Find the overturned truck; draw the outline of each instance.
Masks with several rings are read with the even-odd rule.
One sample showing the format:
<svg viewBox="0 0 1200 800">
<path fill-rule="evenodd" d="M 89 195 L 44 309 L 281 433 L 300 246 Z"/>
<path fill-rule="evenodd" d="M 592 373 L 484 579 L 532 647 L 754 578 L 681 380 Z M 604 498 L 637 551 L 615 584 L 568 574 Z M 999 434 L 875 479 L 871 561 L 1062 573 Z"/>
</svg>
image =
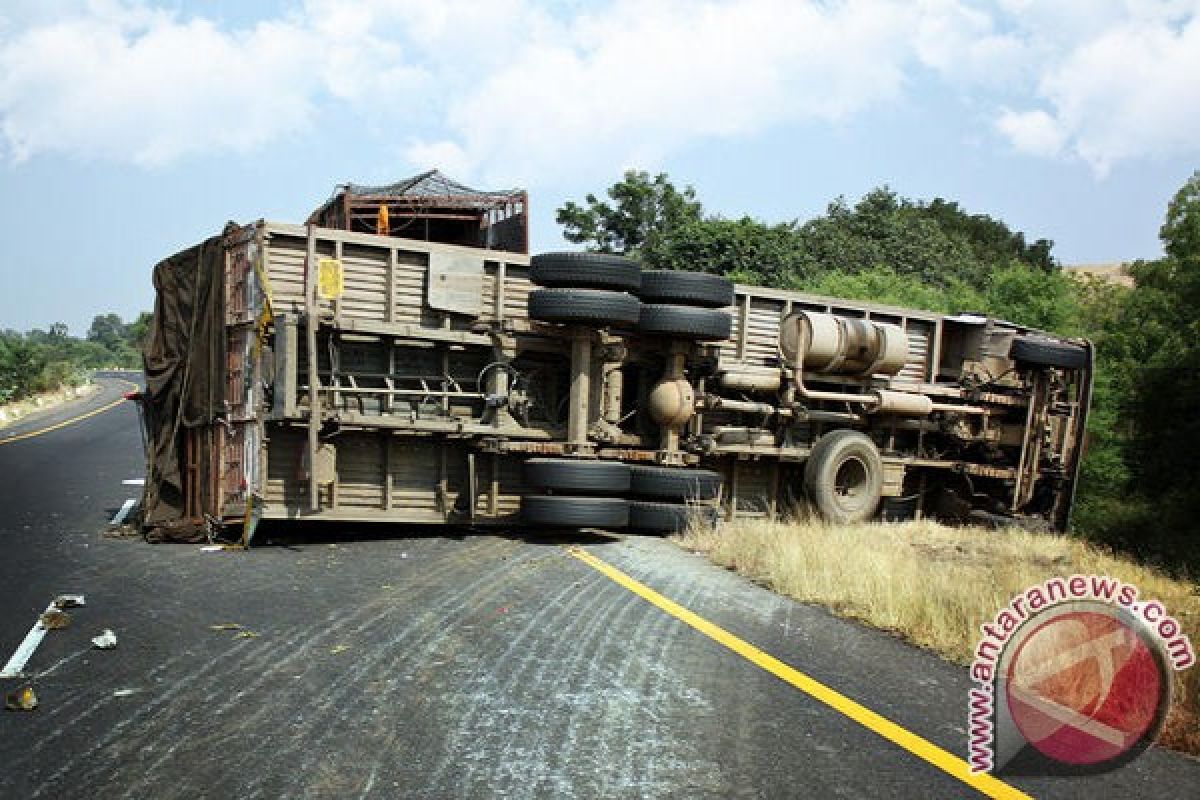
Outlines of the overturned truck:
<svg viewBox="0 0 1200 800">
<path fill-rule="evenodd" d="M 837 523 L 928 514 L 956 520 L 1016 520 L 1064 529 L 1069 519 L 1084 439 L 1092 370 L 1092 346 L 975 314 L 952 316 L 729 283 L 715 274 L 645 270 L 620 256 L 586 253 L 528 254 L 366 232 L 261 222 L 227 230 L 155 267 L 156 315 L 145 353 L 148 472 L 143 524 L 163 535 L 237 523 L 248 543 L 258 520 L 378 521 L 473 526 L 581 527 L 662 532 L 676 530 L 694 518 L 774 517 L 807 505 Z"/>
</svg>

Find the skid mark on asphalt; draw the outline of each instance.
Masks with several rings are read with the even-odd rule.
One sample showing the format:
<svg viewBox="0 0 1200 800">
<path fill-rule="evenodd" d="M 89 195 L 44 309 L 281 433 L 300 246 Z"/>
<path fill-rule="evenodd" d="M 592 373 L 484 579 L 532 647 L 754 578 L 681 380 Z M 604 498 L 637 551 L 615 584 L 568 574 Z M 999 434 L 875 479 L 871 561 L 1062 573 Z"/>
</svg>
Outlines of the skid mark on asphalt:
<svg viewBox="0 0 1200 800">
<path fill-rule="evenodd" d="M 282 677 L 293 681 L 319 671 L 331 645 L 347 639 L 366 638 L 373 648 L 380 637 L 372 629 L 386 624 L 397 610 L 398 602 L 409 601 L 413 598 L 384 595 L 324 622 L 320 631 L 314 634 L 308 627 L 282 646 L 276 641 L 256 659 L 246 659 L 237 666 L 247 679 L 232 697 L 217 687 L 202 702 L 187 702 L 187 706 L 205 706 L 215 696 L 225 696 L 225 702 L 215 707 L 199 732 L 184 719 L 178 731 L 167 733 L 189 752 L 200 754 L 233 740 L 246 743 L 222 762 L 221 774 L 252 780 L 265 770 L 256 760 L 266 748 L 272 751 L 271 763 L 287 764 L 289 773 L 302 776 L 308 769 L 295 767 L 300 754 L 319 752 L 324 737 L 313 739 L 316 729 L 330 729 L 329 718 L 355 710 L 353 704 L 346 702 L 348 694 L 358 693 L 364 660 L 375 663 L 387 656 L 388 645 L 380 645 L 380 654 L 371 660 L 363 656 L 361 646 L 351 656 L 360 667 L 342 671 L 334 682 L 324 681 L 310 698 L 312 712 L 304 702 L 298 703 L 291 685 L 278 688 Z M 422 571 L 421 579 L 405 587 L 414 592 L 434 588 L 464 566 L 462 556 Z M 136 790 L 151 783 L 157 771 L 174 754 L 169 752 L 150 765 L 142 782 L 130 788 L 129 797 L 144 796 Z M 399 639 L 429 621 L 421 614 L 402 630 Z M 247 696 L 254 699 L 253 711 L 228 717 L 229 712 L 248 705 Z M 263 730 L 287 732 L 287 738 L 263 735 Z M 289 674 L 294 666 L 303 665 L 301 676 L 294 677 Z M 237 793 L 244 793 L 248 787 L 238 786 Z"/>
<path fill-rule="evenodd" d="M 152 698 L 132 715 L 115 724 L 109 731 L 91 750 L 79 757 L 67 760 L 62 766 L 48 777 L 40 782 L 31 796 L 32 800 L 42 796 L 65 776 L 79 768 L 81 759 L 90 757 L 114 743 L 120 741 L 126 728 L 138 720 L 143 720 L 156 713 L 184 691 L 185 686 L 205 672 L 215 669 L 224 658 L 237 656 L 236 648 L 210 661 L 200 668 L 185 675 L 175 686 Z M 77 719 L 89 717 L 113 700 L 110 693 Z M 107 773 L 111 768 L 111 762 L 105 762 L 103 769 Z M 56 793 L 50 796 L 60 796 Z"/>
<path fill-rule="evenodd" d="M 487 737 L 494 732 L 487 730 L 497 720 L 511 721 L 513 714 L 494 707 L 494 701 L 500 699 L 503 704 L 515 703 L 514 691 L 535 661 L 545 656 L 535 639 L 553 628 L 552 624 L 558 615 L 574 611 L 585 600 L 573 586 L 565 584 L 554 594 L 544 598 L 541 606 L 509 641 L 507 648 L 493 660 L 497 669 L 507 676 L 505 681 L 487 691 L 469 693 L 465 709 L 454 709 L 451 713 L 458 715 L 458 724 L 444 747 L 444 755 L 432 771 L 429 780 L 429 788 L 435 792 L 446 791 L 444 782 L 452 769 L 461 780 L 463 760 L 473 753 L 481 752 L 479 737 Z M 484 669 L 483 681 L 490 681 L 495 671 Z"/>
<path fill-rule="evenodd" d="M 418 631 L 423 639 L 441 632 L 444 613 L 490 582 L 501 588 L 508 576 L 503 573 L 483 576 L 479 581 L 444 599 L 439 605 L 417 610 L 418 598 L 425 592 L 456 584 L 456 570 L 478 574 L 480 548 L 468 548 L 440 565 L 423 570 L 420 579 L 405 586 L 411 596 L 386 595 L 354 607 L 353 612 L 325 623 L 320 633 L 293 638 L 289 656 L 279 657 L 289 650 L 277 643 L 258 660 L 246 658 L 234 666 L 247 679 L 239 693 L 190 726 L 184 718 L 177 732 L 173 729 L 162 734 L 169 740 L 178 740 L 186 754 L 203 755 L 209 747 L 216 748 L 237 740 L 246 744 L 222 760 L 220 774 L 207 776 L 210 781 L 227 779 L 234 782 L 227 791 L 243 797 L 253 785 L 277 772 L 305 780 L 312 779 L 312 753 L 322 753 L 322 744 L 344 721 L 362 716 L 362 706 L 371 700 L 364 679 L 369 671 L 381 665 L 386 669 L 399 659 L 396 646 Z M 331 682 L 320 670 L 330 668 L 328 646 L 357 638 L 364 641 L 344 657 L 351 666 Z M 166 753 L 145 771 L 148 784 L 173 753 Z M 397 613 L 409 614 L 412 619 L 399 633 L 389 627 Z M 207 704 L 192 697 L 181 699 L 178 711 Z M 270 758 L 258 761 L 261 752 L 270 749 Z M 292 667 L 300 667 L 300 675 L 291 675 Z M 240 712 L 231 718 L 226 714 L 236 708 Z M 229 681 L 237 686 L 237 676 L 230 676 Z M 270 735 L 285 730 L 287 737 Z M 306 692 L 297 701 L 297 690 Z M 138 796 L 135 785 L 129 795 Z M 189 793 L 181 787 L 179 797 Z"/>
<path fill-rule="evenodd" d="M 570 603 L 554 604 L 552 617 L 545 619 L 536 617 L 526 622 L 521 638 L 553 630 L 554 636 L 541 638 L 535 647 L 523 648 L 524 656 L 510 674 L 507 682 L 480 693 L 473 703 L 475 713 L 464 720 L 459 732 L 472 744 L 459 755 L 468 770 L 455 775 L 454 791 L 460 794 L 485 795 L 490 786 L 502 790 L 525 786 L 538 786 L 548 779 L 549 771 L 545 754 L 561 702 L 561 686 L 575 678 L 568 666 L 567 657 L 573 649 L 581 649 L 577 627 L 580 620 L 587 620 L 598 613 L 592 594 L 580 590 L 572 583 L 565 582 L 563 593 L 571 596 Z M 502 671 L 507 661 L 507 653 L 495 666 L 495 671 Z M 556 794 L 567 796 L 570 787 L 555 786 Z M 493 719 L 502 720 L 499 731 L 491 724 Z M 476 741 L 483 741 L 484 747 L 473 746 Z"/>
<path fill-rule="evenodd" d="M 272 669 L 280 660 L 280 643 L 275 636 L 237 641 L 230 648 L 190 672 L 181 673 L 177 666 L 195 655 L 189 652 L 177 655 L 142 677 L 143 681 L 166 673 L 171 681 L 170 687 L 157 695 L 149 694 L 150 701 L 118 724 L 118 729 L 96 743 L 82 760 L 72 760 L 42 784 L 43 789 L 50 788 L 71 769 L 77 769 L 87 784 L 104 785 L 115 778 L 109 765 L 126 761 L 133 763 L 144 761 L 148 752 L 166 742 L 190 744 L 189 734 L 214 719 L 213 710 L 222 714 L 239 705 L 240 698 L 217 686 L 204 693 L 204 689 L 227 677 L 227 671 L 253 666 L 246 673 L 248 683 L 252 677 L 260 685 L 272 679 Z M 373 614 L 372 608 L 353 605 L 327 622 L 335 628 L 358 617 Z M 71 721 L 73 725 L 95 714 L 113 701 L 110 694 Z M 133 722 L 138 723 L 129 736 L 118 736 Z M 172 755 L 177 745 L 154 763 L 159 765 Z M 213 739 L 212 746 L 227 746 L 228 742 Z M 213 589 L 218 590 L 221 576 L 215 574 Z M 39 744 L 38 752 L 53 740 L 53 736 Z M 165 792 L 173 789 L 184 794 L 178 786 L 160 787 Z M 218 698 L 226 701 L 214 708 L 213 704 Z M 203 717 L 203 721 L 193 718 L 198 711 Z M 292 641 L 299 646 L 299 638 Z"/>
<path fill-rule="evenodd" d="M 465 586 L 419 614 L 418 619 L 390 638 L 370 656 L 358 660 L 355 667 L 344 675 L 327 706 L 322 719 L 314 720 L 313 727 L 322 722 L 320 736 L 307 739 L 303 753 L 307 757 L 301 769 L 295 772 L 291 787 L 296 790 L 321 763 L 317 760 L 328 758 L 325 743 L 338 733 L 330 718 L 355 718 L 359 709 L 352 704 L 364 685 L 372 683 L 386 687 L 373 699 L 388 708 L 394 695 L 401 701 L 415 687 L 443 671 L 427 668 L 421 672 L 420 677 L 403 683 L 391 677 L 398 663 L 428 664 L 433 655 L 448 659 L 439 649 L 444 642 L 458 635 L 462 622 L 481 607 L 492 603 L 511 585 L 513 574 L 527 560 L 521 558 L 497 564 L 479 579 Z M 371 674 L 386 680 L 367 681 Z M 414 632 L 417 638 L 409 640 Z"/>
<path fill-rule="evenodd" d="M 645 612 L 641 601 L 591 573 L 559 569 L 550 579 L 568 582 L 559 595 L 572 598 L 565 604 L 546 598 L 551 611 L 522 621 L 522 630 L 536 648 L 525 646 L 525 638 L 481 664 L 483 671 L 508 678 L 476 681 L 477 690 L 463 698 L 472 711 L 463 716 L 439 763 L 441 771 L 424 784 L 432 796 L 626 796 L 659 796 L 683 785 L 711 785 L 720 771 L 700 761 L 689 741 L 659 715 L 659 710 L 679 707 L 687 690 L 676 674 L 651 669 L 651 641 L 666 652 L 679 627 L 667 618 Z M 514 664 L 511 657 L 515 651 L 524 657 Z M 564 558 L 558 566 L 571 566 Z"/>
<path fill-rule="evenodd" d="M 570 554 L 636 595 L 754 664 L 930 764 L 989 797 L 995 798 L 1028 799 L 1028 795 L 987 773 L 973 774 L 965 761 L 773 657 L 627 575 L 597 556 L 579 547 L 569 547 Z"/>
</svg>

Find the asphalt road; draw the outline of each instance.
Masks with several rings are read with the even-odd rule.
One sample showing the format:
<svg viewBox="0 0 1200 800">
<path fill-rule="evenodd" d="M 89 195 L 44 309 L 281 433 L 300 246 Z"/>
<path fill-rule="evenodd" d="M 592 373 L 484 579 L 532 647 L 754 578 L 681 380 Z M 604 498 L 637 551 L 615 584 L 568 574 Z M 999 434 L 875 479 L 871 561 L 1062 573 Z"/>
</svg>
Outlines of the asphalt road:
<svg viewBox="0 0 1200 800">
<path fill-rule="evenodd" d="M 125 404 L 46 434 L 0 445 L 0 661 L 7 660 L 39 613 L 58 592 L 79 592 L 88 598 L 67 629 L 50 632 L 27 667 L 42 705 L 34 713 L 0 713 L 0 798 L 546 797 L 601 798 L 978 797 L 975 790 L 721 646 L 571 555 L 563 542 L 411 529 L 370 535 L 344 530 L 256 547 L 252 552 L 204 553 L 195 545 L 153 545 L 101 535 L 116 508 L 138 492 L 121 481 L 142 476 L 135 409 Z M 965 752 L 966 671 L 890 637 L 781 598 L 656 538 L 581 537 L 574 543 L 712 622 L 956 755 Z M 1122 771 L 1093 778 L 1019 778 L 1007 782 L 1037 797 L 1199 797 L 1200 762 L 1154 748 Z M 121 389 L 111 380 L 101 396 L 0 433 L 1 439 L 108 403 Z M 120 639 L 114 651 L 91 650 L 89 638 L 110 627 Z M 211 628 L 235 622 L 253 635 Z"/>
</svg>

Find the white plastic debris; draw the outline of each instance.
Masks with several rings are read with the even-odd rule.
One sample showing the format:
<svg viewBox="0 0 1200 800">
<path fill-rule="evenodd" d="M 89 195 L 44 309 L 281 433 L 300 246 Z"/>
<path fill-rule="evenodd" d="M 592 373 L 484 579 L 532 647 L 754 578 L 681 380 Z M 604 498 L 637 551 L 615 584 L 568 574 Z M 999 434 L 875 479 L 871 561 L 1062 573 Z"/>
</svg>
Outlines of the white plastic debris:
<svg viewBox="0 0 1200 800">
<path fill-rule="evenodd" d="M 132 696 L 138 692 L 138 689 L 130 688 L 114 690 L 112 696 L 115 698 L 120 698 Z"/>
<path fill-rule="evenodd" d="M 109 650 L 114 649 L 117 645 L 117 638 L 111 629 L 105 629 L 102 633 L 97 636 L 92 638 L 92 644 L 97 648 L 103 650 Z"/>
</svg>

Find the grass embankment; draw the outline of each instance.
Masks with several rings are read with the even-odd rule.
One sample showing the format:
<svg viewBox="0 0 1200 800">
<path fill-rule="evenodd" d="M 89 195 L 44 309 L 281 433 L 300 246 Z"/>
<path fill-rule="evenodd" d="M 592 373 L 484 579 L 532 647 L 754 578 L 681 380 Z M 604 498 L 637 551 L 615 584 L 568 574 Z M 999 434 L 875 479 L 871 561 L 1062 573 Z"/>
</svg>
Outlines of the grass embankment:
<svg viewBox="0 0 1200 800">
<path fill-rule="evenodd" d="M 927 521 L 831 527 L 817 521 L 772 522 L 742 519 L 724 525 L 719 531 L 699 526 L 677 538 L 680 544 L 775 591 L 801 601 L 829 607 L 837 614 L 889 631 L 960 664 L 969 664 L 978 641 L 980 625 L 991 620 L 1015 595 L 1054 576 L 1078 574 L 1108 575 L 1138 587 L 1141 599 L 1158 599 L 1200 646 L 1200 585 L 1174 579 L 1073 538 L 1015 530 L 997 531 L 978 528 L 951 528 Z M 1173 708 L 1159 741 L 1162 745 L 1200 755 L 1200 665 L 1178 674 Z"/>
<path fill-rule="evenodd" d="M 65 385 L 49 391 L 41 392 L 21 400 L 0 405 L 0 430 L 35 412 L 48 410 L 98 390 L 98 386 L 90 380 L 79 385 Z"/>
</svg>

